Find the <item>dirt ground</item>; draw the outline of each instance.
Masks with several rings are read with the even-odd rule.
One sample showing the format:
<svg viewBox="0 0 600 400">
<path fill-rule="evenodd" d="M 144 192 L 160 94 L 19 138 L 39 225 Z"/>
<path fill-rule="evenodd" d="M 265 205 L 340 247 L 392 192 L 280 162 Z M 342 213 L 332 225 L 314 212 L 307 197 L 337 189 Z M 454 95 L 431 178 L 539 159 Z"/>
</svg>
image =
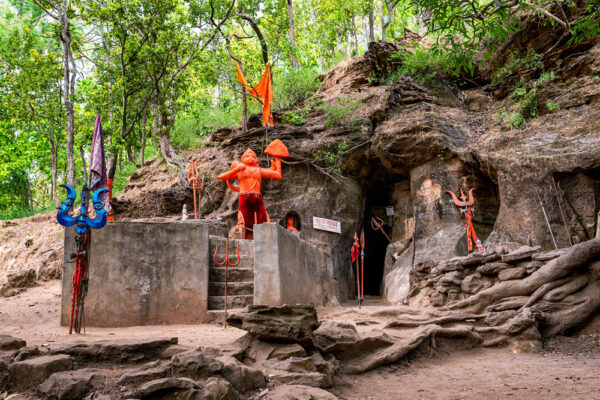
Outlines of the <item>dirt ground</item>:
<svg viewBox="0 0 600 400">
<path fill-rule="evenodd" d="M 514 354 L 508 349 L 483 349 L 439 355 L 430 358 L 410 360 L 394 365 L 381 368 L 359 376 L 337 376 L 334 388 L 327 389 L 342 399 L 355 400 L 412 399 L 545 399 L 600 399 L 600 334 L 585 331 L 584 338 L 560 338 L 552 342 L 546 351 L 539 353 Z M 107 339 L 151 337 L 160 338 L 178 336 L 180 344 L 191 346 L 216 346 L 231 342 L 243 335 L 244 331 L 230 327 L 226 329 L 218 325 L 179 325 L 118 328 L 88 328 L 85 335 L 68 335 L 68 328 L 59 326 L 60 300 L 60 282 L 54 279 L 10 298 L 0 298 L 0 332 L 25 339 L 28 345 L 38 345 Z M 349 305 L 334 309 L 320 310 L 320 317 L 345 321 L 359 321 L 358 330 L 363 331 L 377 328 L 392 317 L 380 316 L 373 317 L 371 313 L 387 309 L 383 305 L 373 302 L 359 311 Z M 578 345 L 583 340 L 584 346 Z"/>
</svg>

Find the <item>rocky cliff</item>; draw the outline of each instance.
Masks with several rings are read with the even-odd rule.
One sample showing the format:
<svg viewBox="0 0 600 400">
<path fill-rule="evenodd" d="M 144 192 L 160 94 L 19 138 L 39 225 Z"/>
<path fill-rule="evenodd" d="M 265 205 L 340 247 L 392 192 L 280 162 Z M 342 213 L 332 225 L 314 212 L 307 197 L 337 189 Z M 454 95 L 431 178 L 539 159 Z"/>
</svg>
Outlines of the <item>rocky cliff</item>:
<svg viewBox="0 0 600 400">
<path fill-rule="evenodd" d="M 509 251 L 521 245 L 538 246 L 545 250 L 564 247 L 596 237 L 600 182 L 600 42 L 597 38 L 574 47 L 554 46 L 555 38 L 550 32 L 543 40 L 515 35 L 473 79 L 451 80 L 444 78 L 420 80 L 408 75 L 394 75 L 390 55 L 411 49 L 407 39 L 396 43 L 371 42 L 368 52 L 345 62 L 323 76 L 323 82 L 315 98 L 290 110 L 275 113 L 275 127 L 264 129 L 255 115 L 250 119 L 247 133 L 237 126 L 214 131 L 204 147 L 187 155 L 200 161 L 199 168 L 206 177 L 201 204 L 202 215 L 207 218 L 222 218 L 233 226 L 237 209 L 237 195 L 216 178 L 249 147 L 261 155 L 268 142 L 279 138 L 290 148 L 290 157 L 283 165 L 283 181 L 263 183 L 264 202 L 272 220 L 280 222 L 289 211 L 300 215 L 302 238 L 317 244 L 330 256 L 326 272 L 331 295 L 341 300 L 353 299 L 355 283 L 348 255 L 354 233 L 364 228 L 367 236 L 366 293 L 382 293 L 391 304 L 407 301 L 410 267 L 431 260 L 445 260 L 467 254 L 464 216 L 444 191 L 460 192 L 475 188 L 474 227 L 487 250 L 495 250 L 500 243 L 511 243 Z M 137 171 L 124 195 L 114 204 L 119 218 L 136 218 L 180 214 L 183 203 L 193 210 L 191 188 L 182 175 L 171 175 L 153 165 Z M 543 55 L 536 70 L 519 68 L 510 60 L 517 54 L 528 54 L 528 47 Z M 341 235 L 312 229 L 312 216 L 330 218 L 341 222 Z M 371 228 L 370 218 L 378 217 L 394 243 L 389 248 L 386 237 Z M 414 223 L 416 240 L 414 251 L 407 238 Z M 518 121 L 525 107 L 537 117 Z M 520 82 L 526 90 L 524 95 L 514 93 Z M 144 207 L 135 207 L 142 194 Z M 264 155 L 260 164 L 268 165 Z"/>
</svg>

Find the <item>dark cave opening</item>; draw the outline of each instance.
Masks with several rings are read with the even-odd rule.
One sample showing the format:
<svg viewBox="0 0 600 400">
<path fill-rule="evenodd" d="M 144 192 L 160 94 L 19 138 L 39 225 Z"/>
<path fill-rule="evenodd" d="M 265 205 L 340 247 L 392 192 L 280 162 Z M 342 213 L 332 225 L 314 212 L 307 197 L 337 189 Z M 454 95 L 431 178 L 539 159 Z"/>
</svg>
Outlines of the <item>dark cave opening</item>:
<svg viewBox="0 0 600 400">
<path fill-rule="evenodd" d="M 394 190 L 394 184 L 386 181 L 370 181 L 365 188 L 366 198 L 363 226 L 365 239 L 364 280 L 364 295 L 381 296 L 380 290 L 384 272 L 384 267 L 386 252 L 389 241 L 387 237 L 391 238 L 394 225 L 394 206 L 392 197 Z M 376 229 L 380 225 L 381 229 Z M 382 233 L 381 228 L 386 233 Z M 360 239 L 360 231 L 358 234 Z"/>
</svg>

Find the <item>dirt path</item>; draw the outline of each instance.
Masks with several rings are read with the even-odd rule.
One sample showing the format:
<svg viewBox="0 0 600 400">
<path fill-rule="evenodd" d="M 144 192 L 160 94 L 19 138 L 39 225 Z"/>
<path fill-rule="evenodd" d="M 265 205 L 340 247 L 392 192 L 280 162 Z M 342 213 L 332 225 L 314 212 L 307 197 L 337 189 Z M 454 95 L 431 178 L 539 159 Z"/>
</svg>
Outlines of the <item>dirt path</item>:
<svg viewBox="0 0 600 400">
<path fill-rule="evenodd" d="M 565 352 L 514 354 L 506 349 L 479 349 L 473 351 L 461 352 L 384 367 L 359 376 L 338 376 L 334 387 L 329 389 L 341 399 L 355 400 L 450 399 L 542 399 L 546 400 L 563 399 L 600 399 L 600 351 L 569 354 Z M 86 335 L 68 335 L 68 328 L 59 326 L 60 298 L 60 282 L 54 280 L 28 290 L 14 297 L 0 298 L 0 332 L 25 339 L 29 345 L 37 345 L 121 338 L 178 337 L 180 344 L 191 346 L 217 346 L 231 342 L 242 336 L 245 332 L 231 327 L 224 329 L 218 325 L 171 325 L 116 328 L 88 328 Z M 342 307 L 319 311 L 320 318 L 349 322 L 365 321 L 356 327 L 361 331 L 380 328 L 390 317 L 369 315 L 382 310 L 389 312 L 400 307 L 386 307 L 373 301 L 370 306 L 358 312 L 352 307 Z"/>
<path fill-rule="evenodd" d="M 24 339 L 28 345 L 41 345 L 49 343 L 69 343 L 81 341 L 94 341 L 106 339 L 179 337 L 179 344 L 190 346 L 216 346 L 234 341 L 246 332 L 229 326 L 226 330 L 220 326 L 211 324 L 193 325 L 166 325 L 119 328 L 105 328 L 87 327 L 85 335 L 68 335 L 68 328 L 59 326 L 60 314 L 60 281 L 54 280 L 29 289 L 24 292 L 12 297 L 4 298 L 0 297 L 0 334 L 7 334 Z"/>
<path fill-rule="evenodd" d="M 512 354 L 506 350 L 500 349 L 490 350 L 483 349 L 474 351 L 454 353 L 429 359 L 421 359 L 411 363 L 381 368 L 359 376 L 344 376 L 338 379 L 334 388 L 328 389 L 341 399 L 382 400 L 420 399 L 427 400 L 453 400 L 533 399 L 553 400 L 558 399 L 600 399 L 600 355 L 582 357 L 578 356 L 533 354 Z"/>
</svg>

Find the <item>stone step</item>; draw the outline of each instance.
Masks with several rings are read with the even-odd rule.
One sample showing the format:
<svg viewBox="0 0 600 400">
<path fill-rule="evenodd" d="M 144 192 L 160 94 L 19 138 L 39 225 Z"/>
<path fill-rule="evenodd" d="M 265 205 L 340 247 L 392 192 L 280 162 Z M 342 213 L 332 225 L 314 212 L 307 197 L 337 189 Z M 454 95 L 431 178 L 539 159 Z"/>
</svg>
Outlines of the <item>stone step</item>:
<svg viewBox="0 0 600 400">
<path fill-rule="evenodd" d="M 223 324 L 224 320 L 224 310 L 208 310 L 209 320 L 209 322 L 217 324 Z M 233 313 L 241 312 L 245 310 L 244 308 L 238 308 L 234 309 L 228 309 L 228 316 L 235 314 Z"/>
<path fill-rule="evenodd" d="M 227 301 L 228 309 L 239 308 L 243 308 L 249 305 L 253 304 L 253 295 L 235 295 L 229 296 L 228 294 Z M 224 296 L 208 296 L 208 310 L 223 310 L 224 306 Z"/>
<path fill-rule="evenodd" d="M 241 282 L 232 282 L 228 281 L 227 286 L 227 291 L 228 295 L 253 295 L 254 283 L 253 281 Z M 209 282 L 209 296 L 224 296 L 225 292 L 225 282 Z"/>
<path fill-rule="evenodd" d="M 253 269 L 249 268 L 230 267 L 227 272 L 227 276 L 228 282 L 246 282 L 253 281 L 254 277 Z M 209 282 L 224 282 L 225 278 L 225 267 L 209 267 Z"/>
</svg>

